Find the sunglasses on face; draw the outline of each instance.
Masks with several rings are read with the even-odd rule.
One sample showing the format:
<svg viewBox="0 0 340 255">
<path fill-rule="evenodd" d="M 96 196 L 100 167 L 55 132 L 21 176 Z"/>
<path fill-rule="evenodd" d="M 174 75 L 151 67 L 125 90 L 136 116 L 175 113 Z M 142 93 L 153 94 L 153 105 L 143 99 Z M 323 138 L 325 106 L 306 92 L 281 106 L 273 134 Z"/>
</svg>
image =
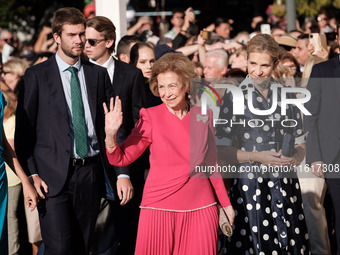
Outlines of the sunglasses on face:
<svg viewBox="0 0 340 255">
<path fill-rule="evenodd" d="M 6 38 L 2 40 L 6 42 L 6 43 L 10 43 L 13 42 L 13 38 Z"/>
<path fill-rule="evenodd" d="M 322 17 L 317 17 L 317 21 L 319 22 L 323 20 L 326 21 L 329 19 Z"/>
<path fill-rule="evenodd" d="M 90 46 L 94 47 L 95 46 L 102 41 L 105 41 L 105 39 L 86 39 L 86 43 L 87 41 L 90 45 Z"/>
</svg>

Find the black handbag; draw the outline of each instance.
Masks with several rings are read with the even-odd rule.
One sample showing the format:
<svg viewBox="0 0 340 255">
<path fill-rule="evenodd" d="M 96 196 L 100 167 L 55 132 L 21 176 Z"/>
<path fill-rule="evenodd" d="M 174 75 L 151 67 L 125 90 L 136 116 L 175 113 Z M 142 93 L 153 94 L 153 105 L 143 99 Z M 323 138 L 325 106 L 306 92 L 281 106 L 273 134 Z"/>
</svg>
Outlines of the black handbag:
<svg viewBox="0 0 340 255">
<path fill-rule="evenodd" d="M 285 157 L 290 157 L 294 155 L 295 153 L 294 144 L 295 146 L 295 139 L 292 134 L 288 133 L 287 132 L 284 136 L 282 144 L 282 155 L 287 156 Z"/>
</svg>

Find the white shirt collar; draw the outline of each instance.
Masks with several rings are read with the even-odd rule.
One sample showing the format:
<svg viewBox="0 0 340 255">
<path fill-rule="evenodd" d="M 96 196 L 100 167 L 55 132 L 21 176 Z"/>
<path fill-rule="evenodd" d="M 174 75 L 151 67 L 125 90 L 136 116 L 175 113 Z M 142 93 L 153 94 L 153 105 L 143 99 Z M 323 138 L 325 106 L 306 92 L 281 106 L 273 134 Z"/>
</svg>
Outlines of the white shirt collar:
<svg viewBox="0 0 340 255">
<path fill-rule="evenodd" d="M 58 51 L 55 55 L 56 57 L 56 61 L 59 68 L 62 72 L 66 71 L 69 66 L 70 68 L 70 65 L 66 63 L 66 62 L 62 60 L 58 54 Z M 79 71 L 81 67 L 81 62 L 80 57 L 77 62 L 72 66 L 75 67 L 79 70 L 77 71 Z"/>
<path fill-rule="evenodd" d="M 115 65 L 115 63 L 113 57 L 111 57 L 102 65 L 101 66 L 106 68 L 108 72 L 111 82 L 112 84 L 114 71 Z M 90 58 L 90 62 L 95 64 L 98 65 L 99 65 L 98 63 L 91 59 Z"/>
</svg>

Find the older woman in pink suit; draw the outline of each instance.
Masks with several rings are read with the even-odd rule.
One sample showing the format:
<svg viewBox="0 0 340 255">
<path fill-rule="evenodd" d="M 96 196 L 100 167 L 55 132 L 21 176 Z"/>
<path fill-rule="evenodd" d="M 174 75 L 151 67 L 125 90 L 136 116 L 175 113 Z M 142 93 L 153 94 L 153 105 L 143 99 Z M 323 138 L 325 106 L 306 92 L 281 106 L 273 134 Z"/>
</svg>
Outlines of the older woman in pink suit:
<svg viewBox="0 0 340 255">
<path fill-rule="evenodd" d="M 141 118 L 128 138 L 118 147 L 115 137 L 118 129 L 122 122 L 121 102 L 117 96 L 114 106 L 111 98 L 110 109 L 104 104 L 104 110 L 106 114 L 105 124 L 107 156 L 111 164 L 119 166 L 128 165 L 138 158 L 148 146 L 150 150 L 150 170 L 145 185 L 143 194 L 135 254 L 160 254 L 164 255 L 179 254 L 211 255 L 217 253 L 218 210 L 215 196 L 224 209 L 230 222 L 233 223 L 234 213 L 221 178 L 208 177 L 203 173 L 194 173 L 194 167 L 200 165 L 216 165 L 216 149 L 213 128 L 211 124 L 212 113 L 208 112 L 210 121 L 196 120 L 196 115 L 200 113 L 199 108 L 194 107 L 190 110 L 188 98 L 190 79 L 196 77 L 193 64 L 182 54 L 173 53 L 165 55 L 154 64 L 150 81 L 150 88 L 153 93 L 161 98 L 164 104 L 139 111 Z M 190 114 L 194 114 L 191 123 L 194 127 L 190 127 Z"/>
</svg>

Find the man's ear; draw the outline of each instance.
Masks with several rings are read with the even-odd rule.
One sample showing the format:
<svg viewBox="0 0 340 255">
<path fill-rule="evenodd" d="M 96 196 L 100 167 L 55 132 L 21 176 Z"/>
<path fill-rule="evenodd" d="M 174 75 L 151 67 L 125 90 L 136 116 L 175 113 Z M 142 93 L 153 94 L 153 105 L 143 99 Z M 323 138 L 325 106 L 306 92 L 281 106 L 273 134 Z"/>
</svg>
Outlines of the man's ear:
<svg viewBox="0 0 340 255">
<path fill-rule="evenodd" d="M 123 53 L 118 56 L 118 57 L 120 61 L 124 62 L 129 64 L 130 63 L 130 59 L 128 55 L 127 57 L 127 55 Z"/>
<path fill-rule="evenodd" d="M 109 48 L 113 45 L 114 41 L 115 40 L 109 39 L 111 40 L 107 40 L 106 43 L 106 48 Z"/>
<path fill-rule="evenodd" d="M 54 33 L 53 36 L 54 39 L 57 44 L 60 44 L 61 38 L 57 33 Z"/>
</svg>

